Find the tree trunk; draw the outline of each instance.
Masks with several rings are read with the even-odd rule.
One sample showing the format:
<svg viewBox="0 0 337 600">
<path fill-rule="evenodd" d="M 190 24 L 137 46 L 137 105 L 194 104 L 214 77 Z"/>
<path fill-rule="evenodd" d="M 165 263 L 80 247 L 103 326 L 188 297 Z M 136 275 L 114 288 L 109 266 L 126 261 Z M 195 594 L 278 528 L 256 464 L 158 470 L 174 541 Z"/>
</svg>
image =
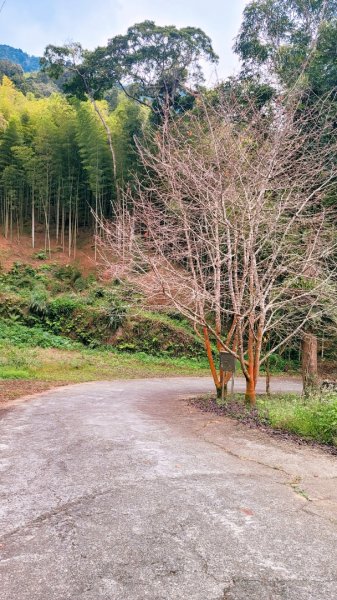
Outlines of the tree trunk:
<svg viewBox="0 0 337 600">
<path fill-rule="evenodd" d="M 221 393 L 221 386 L 215 365 L 211 347 L 211 343 L 210 343 L 208 331 L 206 327 L 204 327 L 203 330 L 205 347 L 209 364 L 213 379 L 217 392 L 217 394 Z"/>
<path fill-rule="evenodd" d="M 256 390 L 255 381 L 253 377 L 249 378 L 251 379 L 246 379 L 246 388 L 245 399 L 246 403 L 253 407 L 256 403 Z"/>
<path fill-rule="evenodd" d="M 270 362 L 269 357 L 266 362 L 266 395 L 270 397 L 271 393 L 270 380 L 271 382 L 270 366 Z"/>
<path fill-rule="evenodd" d="M 31 217 L 31 221 L 32 219 L 31 226 L 32 247 L 34 250 L 35 248 L 35 192 L 33 187 L 32 196 L 32 205 L 31 210 L 32 208 Z"/>
<path fill-rule="evenodd" d="M 250 324 L 248 338 L 248 373 L 246 377 L 246 388 L 245 401 L 252 406 L 254 406 L 256 402 L 256 390 L 255 392 L 257 378 L 256 377 L 257 370 L 254 359 L 255 358 L 254 347 L 254 334 L 253 321 L 252 323 L 253 315 L 250 318 Z"/>
<path fill-rule="evenodd" d="M 317 338 L 314 334 L 305 333 L 302 339 L 302 371 L 304 394 L 309 394 L 313 391 L 317 390 L 319 385 L 317 356 L 318 346 Z"/>
</svg>

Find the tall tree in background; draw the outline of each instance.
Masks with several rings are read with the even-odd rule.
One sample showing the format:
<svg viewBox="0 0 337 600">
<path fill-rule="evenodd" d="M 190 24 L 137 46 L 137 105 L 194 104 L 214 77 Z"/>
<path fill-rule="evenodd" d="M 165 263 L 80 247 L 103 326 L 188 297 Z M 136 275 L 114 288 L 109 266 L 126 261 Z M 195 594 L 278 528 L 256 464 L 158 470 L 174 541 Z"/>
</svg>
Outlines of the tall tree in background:
<svg viewBox="0 0 337 600">
<path fill-rule="evenodd" d="M 243 75 L 248 76 L 257 75 L 272 81 L 276 78 L 287 87 L 294 85 L 300 77 L 303 85 L 308 85 L 316 93 L 323 93 L 336 86 L 337 80 L 336 46 L 337 42 L 337 0 L 254 0 L 247 5 L 244 11 L 243 22 L 235 44 L 235 50 L 243 62 Z"/>
<path fill-rule="evenodd" d="M 162 114 L 167 110 L 181 112 L 185 107 L 190 108 L 193 104 L 195 93 L 204 80 L 200 60 L 216 63 L 218 58 L 213 49 L 210 38 L 199 28 L 188 27 L 179 29 L 174 26 L 157 26 L 153 21 L 146 21 L 129 28 L 126 35 L 117 36 L 109 41 L 105 53 L 107 64 L 116 65 L 115 71 L 118 75 L 118 83 L 127 95 L 149 106 L 157 113 Z"/>
<path fill-rule="evenodd" d="M 195 92 L 203 81 L 200 60 L 216 62 L 218 58 L 213 50 L 210 38 L 200 29 L 191 27 L 179 29 L 174 26 L 157 26 L 153 21 L 145 21 L 129 28 L 126 34 L 113 37 L 105 47 L 99 47 L 92 52 L 85 51 L 78 43 L 62 47 L 47 46 L 41 67 L 52 77 L 57 78 L 66 73 L 65 91 L 83 98 L 88 96 L 95 100 L 103 97 L 105 92 L 116 86 L 124 91 L 126 95 L 160 113 L 167 109 L 181 110 L 184 104 L 191 106 Z"/>
</svg>

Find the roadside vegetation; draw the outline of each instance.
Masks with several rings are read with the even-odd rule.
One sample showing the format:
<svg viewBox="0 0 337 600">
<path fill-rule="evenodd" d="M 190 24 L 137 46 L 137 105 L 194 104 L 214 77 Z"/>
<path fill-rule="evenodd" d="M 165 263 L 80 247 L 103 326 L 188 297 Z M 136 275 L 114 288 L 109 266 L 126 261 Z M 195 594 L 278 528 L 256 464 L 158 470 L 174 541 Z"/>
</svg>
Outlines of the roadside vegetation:
<svg viewBox="0 0 337 600">
<path fill-rule="evenodd" d="M 168 358 L 161 356 L 152 356 L 142 352 L 131 354 L 109 349 L 104 350 L 100 349 L 90 350 L 84 347 L 71 350 L 62 350 L 53 348 L 43 349 L 39 347 L 13 346 L 9 344 L 2 344 L 0 348 L 0 380 L 21 380 L 42 381 L 58 383 L 78 383 L 99 380 L 126 379 L 163 376 L 193 376 L 208 375 L 207 364 L 203 361 L 199 361 L 192 358 Z"/>
<path fill-rule="evenodd" d="M 193 400 L 193 404 L 204 411 L 211 412 L 236 419 L 252 427 L 262 428 L 280 434 L 292 434 L 297 438 L 331 446 L 337 449 L 337 393 L 328 391 L 315 394 L 308 397 L 295 394 L 288 394 L 258 395 L 256 405 L 253 409 L 246 405 L 243 395 L 238 394 L 233 398 L 228 398 L 224 403 L 212 396 L 206 396 Z"/>
<path fill-rule="evenodd" d="M 126 282 L 116 281 L 104 285 L 92 275 L 85 277 L 76 266 L 62 266 L 46 263 L 35 269 L 29 265 L 15 263 L 9 271 L 0 273 L 0 380 L 36 380 L 68 383 L 104 379 L 127 378 L 150 376 L 207 374 L 207 368 L 202 346 L 186 322 L 169 311 L 158 313 L 136 309 L 135 297 L 141 298 L 141 294 Z"/>
</svg>

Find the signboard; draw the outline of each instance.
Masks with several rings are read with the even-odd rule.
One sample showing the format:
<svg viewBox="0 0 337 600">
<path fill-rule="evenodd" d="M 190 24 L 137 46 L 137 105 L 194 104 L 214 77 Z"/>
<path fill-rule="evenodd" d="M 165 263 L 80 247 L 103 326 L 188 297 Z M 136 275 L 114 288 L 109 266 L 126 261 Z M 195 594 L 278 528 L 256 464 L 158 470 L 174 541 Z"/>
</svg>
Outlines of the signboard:
<svg viewBox="0 0 337 600">
<path fill-rule="evenodd" d="M 235 367 L 236 361 L 235 357 L 231 354 L 227 352 L 220 352 L 220 369 L 224 371 L 224 372 L 228 372 L 235 373 Z"/>
</svg>

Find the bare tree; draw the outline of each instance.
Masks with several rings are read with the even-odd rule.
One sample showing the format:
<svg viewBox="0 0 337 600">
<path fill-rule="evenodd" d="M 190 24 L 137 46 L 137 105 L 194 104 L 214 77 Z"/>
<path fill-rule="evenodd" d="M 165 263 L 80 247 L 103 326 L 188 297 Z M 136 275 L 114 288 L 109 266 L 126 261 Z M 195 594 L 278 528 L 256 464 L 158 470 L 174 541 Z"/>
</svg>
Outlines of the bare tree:
<svg viewBox="0 0 337 600">
<path fill-rule="evenodd" d="M 279 351 L 327 311 L 331 311 L 335 298 L 335 272 L 330 260 L 335 248 L 332 213 L 323 200 L 336 181 L 336 133 L 328 99 L 321 99 L 314 104 L 301 100 L 301 111 L 298 99 L 282 97 L 267 110 L 257 110 L 253 103 L 223 100 L 215 107 L 207 106 L 200 100 L 198 110 L 191 116 L 165 123 L 148 144 L 138 147 L 147 174 L 130 196 L 138 229 L 129 253 L 129 266 L 135 256 L 145 258 L 169 303 L 191 321 L 197 334 L 203 338 L 214 382 L 218 392 L 229 379 L 230 374 L 218 372 L 211 344 L 233 355 L 239 361 L 246 380 L 246 400 L 254 404 L 261 365 L 266 364 L 271 354 Z M 106 245 L 114 246 L 115 229 L 112 223 L 101 223 Z"/>
</svg>

